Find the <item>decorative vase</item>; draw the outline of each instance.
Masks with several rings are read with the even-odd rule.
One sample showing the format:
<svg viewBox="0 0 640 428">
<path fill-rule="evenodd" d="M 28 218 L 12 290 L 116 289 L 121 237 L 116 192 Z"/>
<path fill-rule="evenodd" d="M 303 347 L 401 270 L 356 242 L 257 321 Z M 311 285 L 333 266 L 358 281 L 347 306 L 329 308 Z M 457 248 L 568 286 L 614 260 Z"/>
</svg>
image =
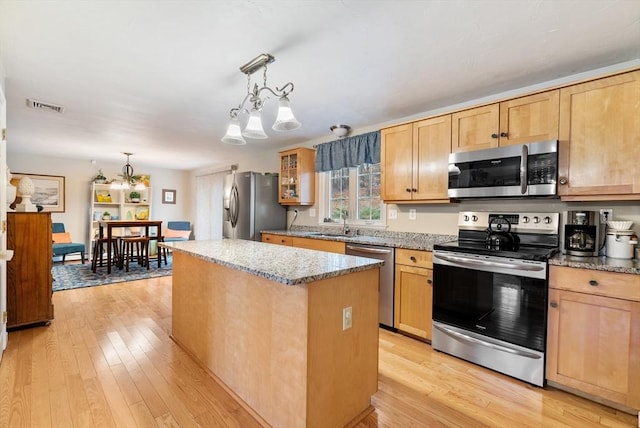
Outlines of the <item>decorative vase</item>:
<svg viewBox="0 0 640 428">
<path fill-rule="evenodd" d="M 21 202 L 16 205 L 16 211 L 25 212 L 37 212 L 38 210 L 36 206 L 31 202 L 31 196 L 35 191 L 35 187 L 33 181 L 29 177 L 25 176 L 21 178 L 17 187 L 17 192 L 22 198 Z"/>
<path fill-rule="evenodd" d="M 6 188 L 7 194 L 6 203 L 7 201 L 7 210 L 9 211 L 13 211 L 13 209 L 11 209 L 11 206 L 15 200 L 17 195 L 17 191 L 16 187 L 10 184 L 7 184 Z"/>
</svg>

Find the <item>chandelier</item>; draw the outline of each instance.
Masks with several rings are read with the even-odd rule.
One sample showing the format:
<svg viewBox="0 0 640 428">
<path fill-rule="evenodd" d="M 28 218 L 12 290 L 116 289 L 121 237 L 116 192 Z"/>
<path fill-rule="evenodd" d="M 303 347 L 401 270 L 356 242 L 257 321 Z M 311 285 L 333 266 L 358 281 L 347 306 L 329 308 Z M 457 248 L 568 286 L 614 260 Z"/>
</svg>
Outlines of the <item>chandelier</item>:
<svg viewBox="0 0 640 428">
<path fill-rule="evenodd" d="M 230 121 L 226 133 L 222 139 L 222 143 L 237 145 L 242 145 L 246 144 L 244 137 L 254 139 L 264 139 L 268 138 L 263 128 L 261 116 L 262 109 L 269 96 L 260 98 L 264 90 L 279 98 L 279 106 L 276 120 L 271 129 L 278 131 L 287 131 L 296 129 L 302 126 L 295 117 L 290 107 L 288 96 L 294 89 L 293 82 L 288 82 L 281 88 L 276 87 L 275 90 L 267 86 L 267 65 L 276 60 L 271 54 L 261 54 L 240 68 L 241 72 L 247 75 L 247 93 L 238 107 L 230 109 Z M 263 86 L 259 87 L 257 83 L 251 89 L 251 75 L 262 68 L 263 70 Z M 241 112 L 249 115 L 247 123 L 243 131 L 241 129 L 238 116 Z"/>
<path fill-rule="evenodd" d="M 122 174 L 118 174 L 123 179 L 119 181 L 114 180 L 111 184 L 111 189 L 130 189 L 132 185 L 136 190 L 140 190 L 145 189 L 145 186 L 141 179 L 140 175 L 134 175 L 134 170 L 129 161 L 129 157 L 133 153 L 122 152 L 127 158 L 126 163 L 122 169 Z"/>
</svg>

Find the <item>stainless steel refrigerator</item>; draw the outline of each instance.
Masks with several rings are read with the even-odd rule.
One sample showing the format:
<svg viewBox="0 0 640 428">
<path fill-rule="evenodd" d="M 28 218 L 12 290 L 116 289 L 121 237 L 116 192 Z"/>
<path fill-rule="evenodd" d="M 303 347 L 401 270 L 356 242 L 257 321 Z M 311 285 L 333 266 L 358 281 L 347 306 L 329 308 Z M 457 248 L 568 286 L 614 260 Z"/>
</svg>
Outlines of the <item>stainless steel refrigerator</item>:
<svg viewBox="0 0 640 428">
<path fill-rule="evenodd" d="M 223 223 L 223 234 L 224 238 L 254 240 L 261 241 L 261 230 L 286 230 L 286 208 L 278 203 L 278 173 L 239 172 L 230 174 L 225 177 L 224 184 Z"/>
</svg>

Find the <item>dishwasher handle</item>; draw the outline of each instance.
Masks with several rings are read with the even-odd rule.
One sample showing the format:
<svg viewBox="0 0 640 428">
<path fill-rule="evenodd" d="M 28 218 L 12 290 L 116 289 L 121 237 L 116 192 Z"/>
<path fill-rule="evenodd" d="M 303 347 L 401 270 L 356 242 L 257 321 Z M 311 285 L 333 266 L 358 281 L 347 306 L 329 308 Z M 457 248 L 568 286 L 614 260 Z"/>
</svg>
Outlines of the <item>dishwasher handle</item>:
<svg viewBox="0 0 640 428">
<path fill-rule="evenodd" d="M 376 254 L 390 254 L 392 250 L 390 249 L 386 249 L 370 248 L 358 246 L 348 245 L 347 243 L 346 248 L 346 249 L 350 251 L 355 251 L 363 253 Z"/>
</svg>

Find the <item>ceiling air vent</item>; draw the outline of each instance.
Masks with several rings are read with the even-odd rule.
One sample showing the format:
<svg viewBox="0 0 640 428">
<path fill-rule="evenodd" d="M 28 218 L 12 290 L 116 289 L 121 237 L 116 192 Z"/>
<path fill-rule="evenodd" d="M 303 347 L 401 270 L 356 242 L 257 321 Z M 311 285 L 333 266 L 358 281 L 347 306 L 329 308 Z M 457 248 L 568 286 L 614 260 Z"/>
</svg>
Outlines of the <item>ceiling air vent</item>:
<svg viewBox="0 0 640 428">
<path fill-rule="evenodd" d="M 26 99 L 28 108 L 41 109 L 51 111 L 59 113 L 64 113 L 64 106 L 57 105 L 43 102 L 31 99 Z"/>
</svg>

